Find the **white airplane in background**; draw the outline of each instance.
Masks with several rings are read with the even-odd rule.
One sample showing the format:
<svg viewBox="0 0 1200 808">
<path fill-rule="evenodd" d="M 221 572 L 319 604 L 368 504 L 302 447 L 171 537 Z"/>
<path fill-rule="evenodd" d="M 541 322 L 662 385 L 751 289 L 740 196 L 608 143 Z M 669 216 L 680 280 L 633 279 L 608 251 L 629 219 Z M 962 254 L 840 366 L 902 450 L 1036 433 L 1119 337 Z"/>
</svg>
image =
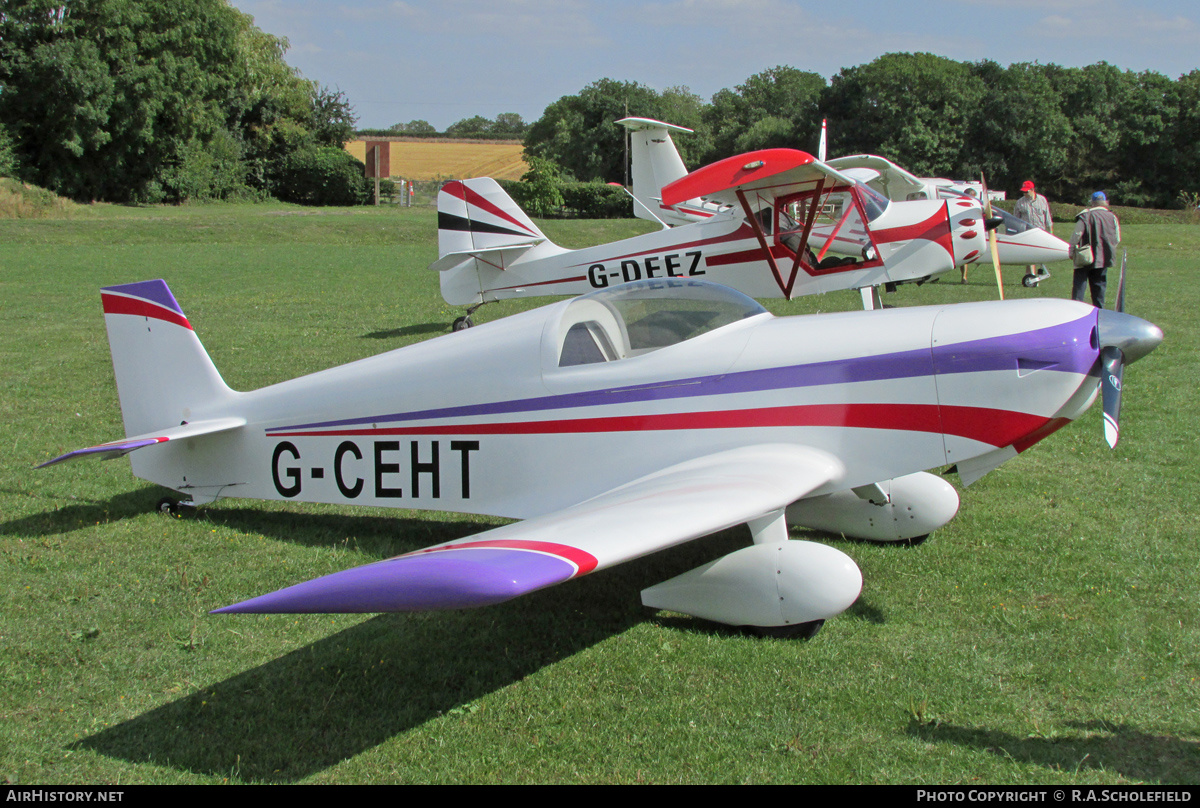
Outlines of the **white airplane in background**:
<svg viewBox="0 0 1200 808">
<path fill-rule="evenodd" d="M 768 149 L 735 156 L 685 175 L 672 144 L 675 161 L 654 175 L 681 174 L 656 192 L 662 208 L 685 212 L 691 223 L 599 246 L 570 251 L 552 243 L 492 178 L 448 182 L 438 196 L 439 258 L 430 268 L 440 271 L 440 290 L 447 303 L 472 307 L 454 326 L 470 325 L 469 314 L 482 303 L 506 298 L 577 294 L 643 278 L 700 278 L 721 283 L 757 298 L 785 298 L 845 289 L 863 289 L 866 303 L 874 286 L 924 281 L 986 254 L 985 220 L 979 202 L 966 199 L 892 203 L 863 184 L 794 149 Z M 641 200 L 637 208 L 642 216 L 657 218 Z M 696 210 L 688 207 L 696 199 L 704 200 Z"/>
<path fill-rule="evenodd" d="M 1006 198 L 1003 191 L 987 190 L 982 182 L 958 181 L 942 178 L 917 177 L 889 160 L 875 155 L 856 155 L 851 157 L 836 158 L 837 164 L 849 168 L 864 168 L 863 181 L 888 198 L 898 201 L 913 199 L 954 198 L 962 196 L 974 196 L 982 199 L 985 192 L 989 201 L 1002 201 Z M 818 149 L 818 160 L 834 163 L 827 160 L 827 121 L 823 119 Z"/>
<path fill-rule="evenodd" d="M 670 132 L 689 132 L 693 130 L 645 118 L 627 118 L 617 121 L 630 130 L 632 174 L 635 215 L 667 225 L 675 225 L 704 220 L 716 213 L 716 206 L 700 198 L 668 206 L 661 200 L 663 186 L 683 175 L 686 170 L 671 137 Z M 863 184 L 893 203 L 933 200 L 953 201 L 968 198 L 978 201 L 982 194 L 978 189 L 975 195 L 967 194 L 968 189 L 982 188 L 982 183 L 958 183 L 938 178 L 919 178 L 885 158 L 873 155 L 858 155 L 825 160 L 825 128 L 823 124 L 817 159 L 847 177 Z M 995 231 L 999 264 L 1028 266 L 1067 260 L 1069 244 L 997 207 L 992 207 L 991 215 L 1003 222 Z M 1025 286 L 1034 286 L 1041 277 L 1028 274 L 1022 281 Z"/>
<path fill-rule="evenodd" d="M 101 294 L 126 438 L 57 456 L 42 466 L 85 457 L 130 456 L 133 474 L 206 504 L 227 497 L 491 514 L 523 521 L 319 578 L 287 586 L 216 611 L 260 613 L 390 612 L 479 607 L 500 602 L 737 525 L 748 525 L 753 544 L 642 592 L 643 604 L 768 633 L 807 636 L 858 598 L 862 574 L 848 555 L 824 544 L 788 539 L 788 523 L 880 541 L 917 539 L 950 520 L 960 506 L 956 489 L 928 469 L 954 464 L 966 485 L 1081 415 L 1104 387 L 1106 431 L 1116 428 L 1123 366 L 1154 349 L 1163 333 L 1143 319 L 1062 299 L 977 303 L 777 318 L 742 293 L 693 278 L 662 278 L 619 285 L 248 393 L 227 388 L 165 281 L 149 281 L 104 288 Z"/>
</svg>

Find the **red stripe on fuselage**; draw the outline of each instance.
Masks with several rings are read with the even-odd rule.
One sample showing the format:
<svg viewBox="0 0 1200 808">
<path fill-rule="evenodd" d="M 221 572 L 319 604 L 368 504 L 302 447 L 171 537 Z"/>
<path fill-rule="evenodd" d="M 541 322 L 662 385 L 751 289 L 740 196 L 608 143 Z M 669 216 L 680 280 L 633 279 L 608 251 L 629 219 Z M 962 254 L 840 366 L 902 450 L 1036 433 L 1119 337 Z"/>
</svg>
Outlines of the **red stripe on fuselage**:
<svg viewBox="0 0 1200 808">
<path fill-rule="evenodd" d="M 104 314 L 123 314 L 148 317 L 172 323 L 183 327 L 192 330 L 190 323 L 183 315 L 141 298 L 128 297 L 111 294 L 102 294 L 102 302 Z"/>
<path fill-rule="evenodd" d="M 840 403 L 737 410 L 654 414 L 554 420 L 326 430 L 306 430 L 272 433 L 273 438 L 285 437 L 427 435 L 495 435 L 576 434 L 618 432 L 783 427 L 846 427 L 950 434 L 1001 447 L 1032 437 L 1051 420 L 1039 415 L 985 408 L 942 406 L 927 404 Z"/>
<path fill-rule="evenodd" d="M 604 261 L 615 261 L 649 255 L 680 251 L 698 247 L 704 247 L 713 245 L 754 238 L 754 234 L 750 225 L 744 223 L 734 231 L 725 235 L 681 243 L 666 245 L 625 254 L 617 255 L 600 259 L 581 262 L 572 266 L 581 266 L 585 264 L 600 263 Z M 751 252 L 761 256 L 761 249 L 757 248 Z M 705 261 L 710 264 L 713 260 L 706 256 Z"/>
<path fill-rule="evenodd" d="M 943 247 L 952 258 L 954 256 L 951 233 L 951 228 L 946 209 L 942 207 L 933 216 L 922 222 L 911 225 L 882 229 L 873 231 L 876 243 L 881 244 L 917 239 L 922 239 L 932 241 Z"/>
</svg>

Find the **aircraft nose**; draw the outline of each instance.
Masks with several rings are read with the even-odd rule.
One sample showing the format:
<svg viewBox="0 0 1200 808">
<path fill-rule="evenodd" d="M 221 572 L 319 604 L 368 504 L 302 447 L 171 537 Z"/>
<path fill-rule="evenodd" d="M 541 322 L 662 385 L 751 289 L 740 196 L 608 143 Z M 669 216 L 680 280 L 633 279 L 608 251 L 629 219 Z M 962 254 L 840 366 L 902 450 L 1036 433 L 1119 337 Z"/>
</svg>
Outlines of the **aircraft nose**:
<svg viewBox="0 0 1200 808">
<path fill-rule="evenodd" d="M 1122 352 L 1126 364 L 1133 362 L 1154 350 L 1163 341 L 1163 332 L 1159 327 L 1141 318 L 1122 312 L 1101 309 L 1099 313 L 1098 324 L 1098 337 L 1101 349 L 1108 347 L 1118 348 Z"/>
</svg>

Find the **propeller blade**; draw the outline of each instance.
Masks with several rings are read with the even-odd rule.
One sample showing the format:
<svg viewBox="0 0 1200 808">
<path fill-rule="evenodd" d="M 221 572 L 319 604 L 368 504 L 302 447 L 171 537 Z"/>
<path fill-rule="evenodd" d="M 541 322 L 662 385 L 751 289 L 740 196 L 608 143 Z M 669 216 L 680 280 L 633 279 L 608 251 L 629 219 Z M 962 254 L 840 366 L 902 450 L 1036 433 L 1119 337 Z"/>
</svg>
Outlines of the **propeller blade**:
<svg viewBox="0 0 1200 808">
<path fill-rule="evenodd" d="M 1102 349 L 1101 354 L 1102 373 L 1101 378 L 1101 387 L 1105 438 L 1110 448 L 1115 448 L 1119 438 L 1119 417 L 1124 364 L 1124 356 L 1119 348 L 1110 346 Z"/>
<path fill-rule="evenodd" d="M 1004 294 L 1001 269 L 998 253 L 998 247 L 996 233 L 996 225 L 988 229 L 988 235 L 992 260 L 996 276 L 999 298 L 1004 301 Z M 991 220 L 993 216 L 992 204 L 984 175 L 981 172 L 982 195 L 984 199 L 984 212 L 985 220 Z"/>
<path fill-rule="evenodd" d="M 1123 250 L 1122 262 L 1119 276 L 1115 311 L 1124 312 L 1124 303 L 1127 257 L 1127 252 Z"/>
<path fill-rule="evenodd" d="M 1098 311 L 1097 336 L 1100 348 L 1101 388 L 1105 437 L 1110 447 L 1115 447 L 1119 437 L 1119 418 L 1124 366 L 1137 360 L 1154 350 L 1163 340 L 1163 332 L 1157 326 L 1143 319 L 1122 312 L 1103 310 Z"/>
</svg>

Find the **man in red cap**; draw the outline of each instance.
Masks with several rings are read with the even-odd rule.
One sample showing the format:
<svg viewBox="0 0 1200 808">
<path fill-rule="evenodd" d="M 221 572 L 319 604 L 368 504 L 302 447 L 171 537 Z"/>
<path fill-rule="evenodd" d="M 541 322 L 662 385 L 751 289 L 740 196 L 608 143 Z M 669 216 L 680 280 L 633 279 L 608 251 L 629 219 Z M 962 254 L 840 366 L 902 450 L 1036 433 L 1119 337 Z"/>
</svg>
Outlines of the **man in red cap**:
<svg viewBox="0 0 1200 808">
<path fill-rule="evenodd" d="M 1037 194 L 1034 183 L 1030 180 L 1026 180 L 1021 187 L 1022 195 L 1015 203 L 1014 212 L 1015 216 L 1032 225 L 1048 232 L 1053 232 L 1050 208 L 1048 201 L 1045 196 Z M 1025 280 L 1028 285 L 1034 285 L 1050 276 L 1044 265 L 1039 268 L 1035 265 L 1030 265 Z"/>
</svg>

